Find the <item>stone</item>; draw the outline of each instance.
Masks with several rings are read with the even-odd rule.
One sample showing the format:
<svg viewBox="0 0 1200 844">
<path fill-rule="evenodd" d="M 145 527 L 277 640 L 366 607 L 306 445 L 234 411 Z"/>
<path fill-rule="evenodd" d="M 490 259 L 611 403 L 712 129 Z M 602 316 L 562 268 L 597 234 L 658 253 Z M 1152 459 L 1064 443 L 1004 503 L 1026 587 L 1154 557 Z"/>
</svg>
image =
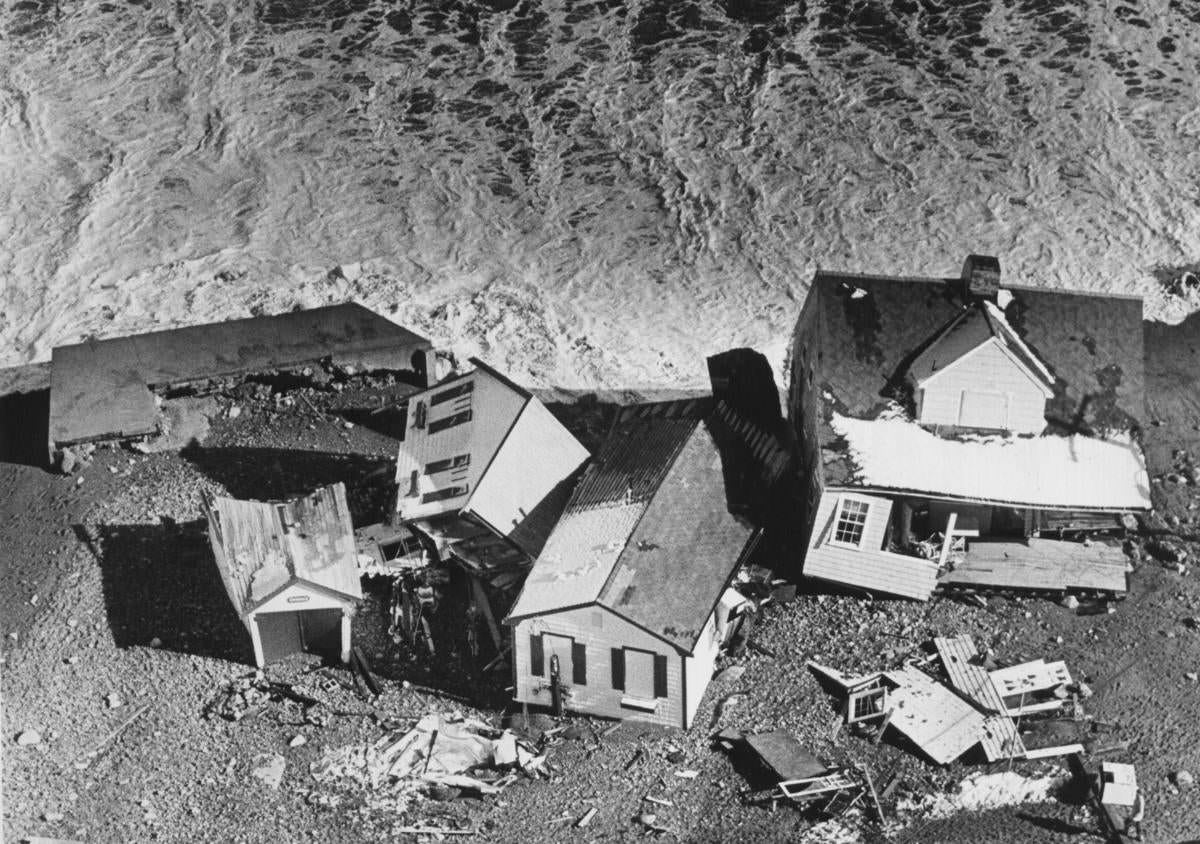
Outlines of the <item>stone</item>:
<svg viewBox="0 0 1200 844">
<path fill-rule="evenodd" d="M 731 665 L 721 670 L 714 679 L 717 682 L 725 681 L 736 682 L 745 673 L 746 667 L 742 665 Z"/>
<path fill-rule="evenodd" d="M 22 746 L 34 746 L 40 744 L 42 739 L 40 733 L 36 730 L 23 730 L 16 738 L 17 745 Z"/>
<path fill-rule="evenodd" d="M 60 812 L 44 812 L 41 819 L 47 823 L 60 823 L 65 819 L 65 815 Z"/>
<path fill-rule="evenodd" d="M 118 708 L 124 705 L 124 699 L 119 693 L 113 692 L 106 695 L 105 700 L 106 706 L 109 708 Z"/>
<path fill-rule="evenodd" d="M 159 637 L 153 637 L 149 644 L 151 648 L 161 648 L 163 643 Z"/>
<path fill-rule="evenodd" d="M 305 745 L 307 742 L 307 738 L 301 734 L 297 734 L 289 741 L 289 746 L 294 748 Z"/>
<path fill-rule="evenodd" d="M 231 405 L 228 411 L 228 419 L 236 419 L 240 416 L 242 412 L 242 408 L 238 405 Z"/>
<path fill-rule="evenodd" d="M 1076 610 L 1079 606 L 1079 600 L 1073 595 L 1068 594 L 1061 602 L 1061 606 L 1069 610 Z"/>
<path fill-rule="evenodd" d="M 1186 672 L 1184 676 L 1188 680 L 1193 683 L 1199 682 L 1197 681 L 1200 680 L 1200 676 L 1195 672 Z"/>
<path fill-rule="evenodd" d="M 1181 790 L 1186 790 L 1191 788 L 1194 784 L 1194 777 L 1188 770 L 1179 770 L 1173 774 L 1172 778 L 1175 785 Z"/>
<path fill-rule="evenodd" d="M 275 790 L 279 789 L 286 767 L 286 761 L 283 755 L 277 754 L 260 754 L 253 759 L 251 770 L 251 775 L 257 779 L 269 788 Z"/>
</svg>

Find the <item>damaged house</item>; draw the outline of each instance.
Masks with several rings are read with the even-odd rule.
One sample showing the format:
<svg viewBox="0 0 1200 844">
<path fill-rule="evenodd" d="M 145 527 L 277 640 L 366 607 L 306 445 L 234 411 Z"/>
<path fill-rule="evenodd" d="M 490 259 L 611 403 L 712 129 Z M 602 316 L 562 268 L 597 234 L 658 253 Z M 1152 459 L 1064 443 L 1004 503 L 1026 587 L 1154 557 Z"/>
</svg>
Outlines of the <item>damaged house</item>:
<svg viewBox="0 0 1200 844">
<path fill-rule="evenodd" d="M 1002 286 L 996 258 L 969 256 L 959 279 L 913 279 L 817 272 L 794 334 L 789 404 L 804 478 L 805 576 L 880 593 L 924 599 L 936 588 L 986 587 L 1121 594 L 1125 589 L 1125 554 L 1109 544 L 1064 541 L 1064 534 L 1117 530 L 1150 507 L 1148 478 L 1137 436 L 1144 411 L 1141 299 Z"/>
<path fill-rule="evenodd" d="M 251 635 L 256 663 L 259 667 L 294 653 L 309 652 L 349 662 L 351 647 L 351 620 L 362 597 L 353 529 L 342 482 L 289 501 L 240 500 L 224 496 L 204 495 L 202 505 L 208 521 L 210 541 L 219 573 L 236 611 Z"/>
<path fill-rule="evenodd" d="M 747 436 L 747 423 L 726 404 L 710 397 L 623 408 L 592 463 L 588 467 L 535 563 L 505 623 L 511 626 L 516 701 L 608 717 L 637 719 L 686 728 L 692 723 L 724 638 L 730 605 L 726 587 L 756 546 L 760 532 L 728 493 L 726 480 L 748 476 L 730 462 L 771 455 L 767 436 Z"/>
<path fill-rule="evenodd" d="M 436 386 L 409 396 L 404 407 L 404 431 L 397 458 L 394 524 L 407 526 L 426 538 L 441 562 L 451 562 L 468 575 L 473 595 L 472 604 L 482 611 L 499 651 L 503 635 L 495 619 L 503 615 L 550 532 L 589 453 L 535 396 L 480 360 L 472 359 L 473 369 L 442 381 Z"/>
</svg>

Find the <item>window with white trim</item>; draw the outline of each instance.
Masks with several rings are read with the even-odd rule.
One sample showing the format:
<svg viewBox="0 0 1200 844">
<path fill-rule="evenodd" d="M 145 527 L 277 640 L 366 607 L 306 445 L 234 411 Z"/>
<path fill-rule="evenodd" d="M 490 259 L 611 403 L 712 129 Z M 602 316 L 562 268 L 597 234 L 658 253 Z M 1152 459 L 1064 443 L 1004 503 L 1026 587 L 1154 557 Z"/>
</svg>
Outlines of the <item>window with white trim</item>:
<svg viewBox="0 0 1200 844">
<path fill-rule="evenodd" d="M 832 535 L 830 540 L 832 544 L 855 548 L 861 547 L 870 505 L 867 501 L 858 498 L 844 497 L 839 501 L 837 514 Z"/>
</svg>

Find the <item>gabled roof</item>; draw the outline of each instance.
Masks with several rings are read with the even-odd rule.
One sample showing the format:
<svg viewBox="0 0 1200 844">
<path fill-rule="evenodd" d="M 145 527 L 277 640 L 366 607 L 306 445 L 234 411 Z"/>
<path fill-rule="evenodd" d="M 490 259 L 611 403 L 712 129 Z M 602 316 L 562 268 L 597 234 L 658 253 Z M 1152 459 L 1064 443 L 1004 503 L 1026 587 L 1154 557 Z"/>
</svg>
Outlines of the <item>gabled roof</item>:
<svg viewBox="0 0 1200 844">
<path fill-rule="evenodd" d="M 816 298 L 809 309 L 813 317 L 808 330 L 815 333 L 814 376 L 818 393 L 824 397 L 817 426 L 826 484 L 855 484 L 854 467 L 844 458 L 845 442 L 829 423 L 834 413 L 858 420 L 873 420 L 890 413 L 906 378 L 931 338 L 953 325 L 977 299 L 966 295 L 960 279 L 887 277 L 821 271 L 815 276 L 808 296 Z M 1031 360 L 1041 361 L 1053 378 L 1053 396 L 1045 403 L 1049 434 L 1140 429 L 1145 411 L 1141 298 L 1004 286 L 1011 297 L 1004 306 L 984 309 L 985 322 L 973 328 L 1005 342 L 1009 351 L 1032 367 Z"/>
<path fill-rule="evenodd" d="M 227 591 L 239 615 L 244 616 L 290 585 L 301 582 L 352 600 L 362 599 L 357 565 L 356 546 L 343 483 L 337 483 L 302 497 L 285 501 L 241 500 L 223 496 L 205 495 L 202 504 L 209 522 L 209 535 L 217 565 Z"/>
<path fill-rule="evenodd" d="M 965 306 L 945 327 L 940 330 L 909 366 L 909 375 L 917 385 L 922 385 L 941 374 L 985 343 L 993 342 L 1051 398 L 1055 379 L 1048 369 L 1020 338 L 1007 320 L 1002 310 L 993 302 L 984 300 Z"/>
<path fill-rule="evenodd" d="M 709 398 L 628 407 L 624 410 L 581 480 L 531 572 L 508 620 L 599 603 L 682 651 L 691 652 L 704 625 L 757 532 L 754 527 L 730 514 L 723 473 L 723 454 L 709 429 L 715 420 L 715 403 Z"/>
</svg>

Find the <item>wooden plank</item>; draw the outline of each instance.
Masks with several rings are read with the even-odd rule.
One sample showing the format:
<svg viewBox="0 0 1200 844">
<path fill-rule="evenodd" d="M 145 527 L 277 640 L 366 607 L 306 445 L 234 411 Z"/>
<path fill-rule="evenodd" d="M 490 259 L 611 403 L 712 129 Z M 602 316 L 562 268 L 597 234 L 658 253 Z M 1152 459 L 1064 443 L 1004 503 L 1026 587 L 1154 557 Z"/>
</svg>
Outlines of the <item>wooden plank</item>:
<svg viewBox="0 0 1200 844">
<path fill-rule="evenodd" d="M 934 645 L 953 686 L 990 714 L 985 722 L 981 741 L 986 758 L 990 761 L 1023 756 L 1025 749 L 1015 726 L 1010 718 L 1004 702 L 986 671 L 970 662 L 978 653 L 970 636 L 961 635 L 954 637 L 935 637 Z"/>
<path fill-rule="evenodd" d="M 468 574 L 477 606 L 485 619 L 495 647 L 498 652 L 504 649 L 504 639 L 502 634 L 493 614 L 486 591 L 481 580 L 472 574 Z"/>
<path fill-rule="evenodd" d="M 829 769 L 805 749 L 790 733 L 777 730 L 767 733 L 753 734 L 745 736 L 746 744 L 780 780 L 787 781 L 808 779 L 825 773 Z"/>
<path fill-rule="evenodd" d="M 1054 591 L 1091 590 L 1121 594 L 1127 591 L 1124 552 L 1100 543 L 1086 546 L 1080 543 L 1032 538 L 1027 543 L 1011 542 L 976 542 L 971 545 L 965 561 L 938 579 L 941 584 Z"/>
<path fill-rule="evenodd" d="M 889 725 L 904 735 L 938 764 L 949 764 L 982 739 L 986 717 L 948 688 L 918 669 L 907 667 L 885 674 L 897 687 L 890 696 L 894 711 Z"/>
</svg>

